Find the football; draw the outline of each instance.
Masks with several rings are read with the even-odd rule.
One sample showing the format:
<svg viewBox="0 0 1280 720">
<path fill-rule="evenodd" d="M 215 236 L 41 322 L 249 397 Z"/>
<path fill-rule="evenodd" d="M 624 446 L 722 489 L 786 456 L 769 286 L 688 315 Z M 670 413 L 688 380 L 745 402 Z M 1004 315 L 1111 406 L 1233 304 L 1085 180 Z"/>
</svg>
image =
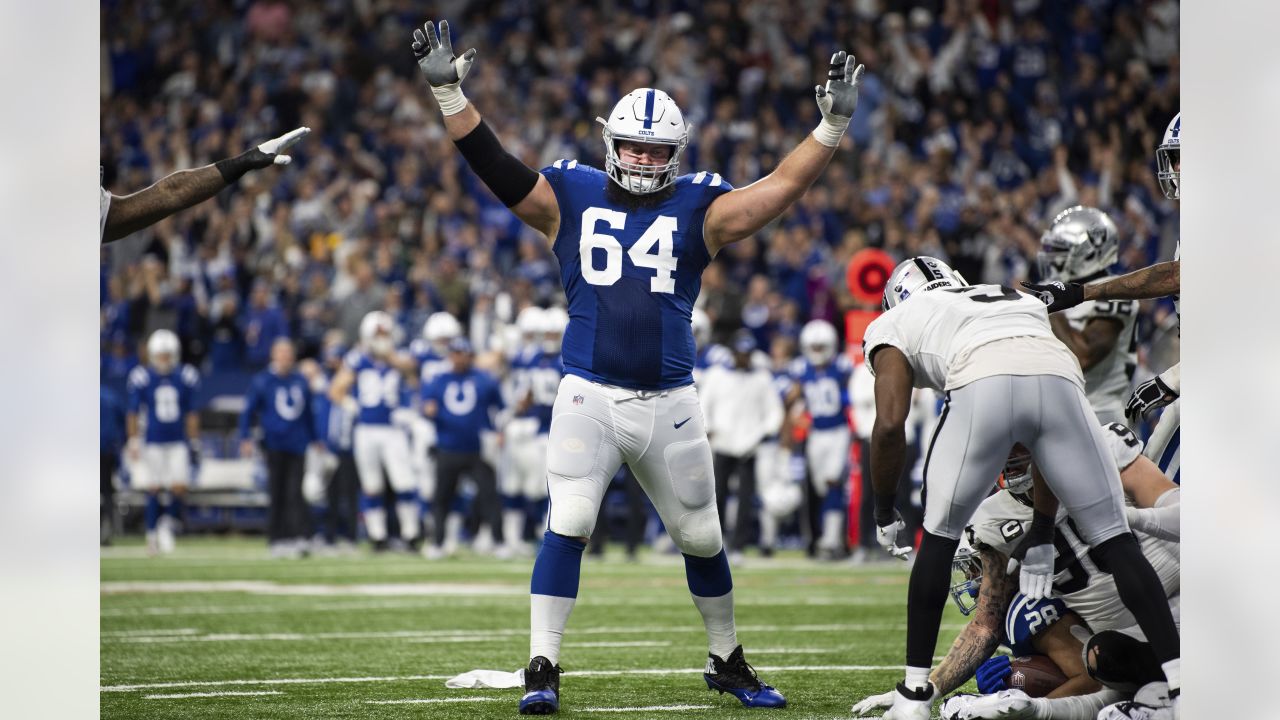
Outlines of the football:
<svg viewBox="0 0 1280 720">
<path fill-rule="evenodd" d="M 1051 692 L 1067 680 L 1066 676 L 1050 658 L 1040 655 L 1013 658 L 1011 662 L 1011 671 L 1008 682 L 1010 688 L 1023 690 L 1030 697 L 1042 697 Z"/>
</svg>

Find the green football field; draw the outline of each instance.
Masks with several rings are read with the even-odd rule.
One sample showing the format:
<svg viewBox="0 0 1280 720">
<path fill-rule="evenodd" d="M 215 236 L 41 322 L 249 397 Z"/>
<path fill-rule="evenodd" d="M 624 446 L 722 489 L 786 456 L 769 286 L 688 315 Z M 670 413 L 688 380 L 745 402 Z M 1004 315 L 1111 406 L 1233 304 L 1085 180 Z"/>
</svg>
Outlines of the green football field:
<svg viewBox="0 0 1280 720">
<path fill-rule="evenodd" d="M 446 678 L 473 669 L 517 670 L 527 662 L 529 560 L 506 562 L 466 555 L 435 564 L 405 553 L 271 561 L 261 540 L 183 537 L 174 555 L 147 559 L 140 544 L 127 541 L 103 550 L 101 565 L 101 709 L 103 718 L 512 718 L 521 690 L 451 690 L 443 685 Z M 761 677 L 789 697 L 785 710 L 746 710 L 732 696 L 709 693 L 700 675 L 706 656 L 705 634 L 687 590 L 680 556 L 647 555 L 629 564 L 617 548 L 602 561 L 585 560 L 578 602 L 561 652 L 563 717 L 732 718 L 776 714 L 792 718 L 849 718 L 852 703 L 866 694 L 887 691 L 902 675 L 907 572 L 904 565 L 883 563 L 861 566 L 813 563 L 793 554 L 767 560 L 749 556 L 734 572 L 739 638 Z M 964 619 L 948 604 L 939 647 L 944 652 Z"/>
</svg>

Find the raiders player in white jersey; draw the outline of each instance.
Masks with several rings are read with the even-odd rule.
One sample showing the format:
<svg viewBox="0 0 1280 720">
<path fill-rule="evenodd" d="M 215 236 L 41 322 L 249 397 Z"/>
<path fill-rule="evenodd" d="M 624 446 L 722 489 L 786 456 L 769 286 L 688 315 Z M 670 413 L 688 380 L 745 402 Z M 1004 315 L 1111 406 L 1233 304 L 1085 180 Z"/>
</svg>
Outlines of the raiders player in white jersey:
<svg viewBox="0 0 1280 720">
<path fill-rule="evenodd" d="M 151 225 L 177 212 L 209 199 L 250 171 L 275 165 L 288 165 L 292 158 L 288 155 L 281 154 L 311 132 L 309 127 L 300 127 L 286 134 L 263 143 L 237 156 L 198 168 L 174 172 L 142 190 L 123 196 L 116 196 L 100 186 L 100 244 L 112 242 Z M 103 173 L 100 167 L 100 184 Z"/>
<path fill-rule="evenodd" d="M 1098 283 L 1087 285 L 1076 282 L 1055 281 L 1042 284 L 1022 283 L 1045 303 L 1051 313 L 1069 309 L 1089 300 L 1136 300 L 1173 296 L 1176 312 L 1179 304 L 1180 280 L 1180 240 L 1172 261 L 1163 262 Z M 1162 414 L 1147 446 L 1146 454 L 1170 477 L 1180 484 L 1179 438 L 1180 412 L 1177 401 L 1180 394 L 1180 362 L 1134 389 L 1126 408 L 1126 414 L 1132 421 L 1160 407 L 1169 406 Z M 1162 192 L 1167 199 L 1180 200 L 1180 112 L 1171 121 L 1156 152 L 1157 176 Z"/>
<path fill-rule="evenodd" d="M 1173 693 L 1179 689 L 1179 635 L 1158 576 L 1144 555 L 1126 520 L 1119 475 L 1083 390 L 1083 377 L 1073 354 L 1052 334 L 1044 305 L 1028 295 L 997 285 L 970 286 L 946 264 L 932 257 L 915 257 L 901 263 L 890 276 L 884 292 L 884 313 L 871 323 L 864 336 L 864 354 L 874 374 L 877 411 L 871 446 L 878 542 L 898 558 L 909 552 L 895 543 L 903 524 L 893 505 L 905 455 L 904 425 L 914 386 L 945 391 L 945 406 L 926 455 L 923 492 L 924 532 L 912 571 L 908 597 L 906 674 L 885 717 L 894 720 L 928 720 L 938 693 L 928 679 L 952 563 L 960 538 L 1014 445 L 1020 443 L 1030 451 L 1044 476 L 1047 491 L 1036 493 L 1034 520 L 1015 556 L 1022 562 L 1021 588 L 1032 600 L 1047 596 L 1052 581 L 1054 522 L 1060 502 L 1074 522 L 1094 561 L 1104 568 L 1124 567 L 1127 571 L 1115 575 L 1118 593 L 1140 624 L 1164 670 Z"/>
<path fill-rule="evenodd" d="M 1049 318 L 1053 333 L 1077 356 L 1084 374 L 1086 396 L 1102 424 L 1123 422 L 1125 405 L 1136 366 L 1137 337 L 1136 332 L 1137 303 L 1130 300 L 1090 300 Z M 1038 257 L 1042 280 L 1088 283 L 1104 282 L 1118 257 L 1118 230 L 1106 212 L 1091 207 L 1074 206 L 1059 213 L 1041 239 L 1041 250 Z"/>
<path fill-rule="evenodd" d="M 971 618 L 929 677 L 942 695 L 954 691 L 968 681 L 1000 644 L 1007 644 L 1015 655 L 1036 654 L 1048 656 L 1069 679 L 1042 700 L 1005 692 L 985 696 L 961 695 L 948 699 L 942 706 L 942 717 L 960 720 L 982 717 L 1013 717 L 1004 713 L 1015 709 L 1036 720 L 1092 720 L 1104 705 L 1130 698 L 1133 688 L 1161 675 L 1159 667 L 1134 667 L 1112 661 L 1121 656 L 1127 660 L 1138 640 L 1116 637 L 1114 631 L 1133 633 L 1134 617 L 1122 606 L 1111 574 L 1099 571 L 1065 513 L 1059 512 L 1056 525 L 1055 597 L 1036 602 L 1018 594 L 1018 578 L 1006 572 L 1007 562 L 1032 521 L 1032 456 L 1016 445 L 997 481 L 1000 491 L 987 498 L 976 513 L 953 564 L 956 580 L 950 594 L 962 613 Z M 1176 513 L 1181 493 L 1142 452 L 1142 442 L 1126 427 L 1115 422 L 1104 427 L 1104 437 L 1120 476 L 1125 495 L 1136 506 L 1127 506 L 1127 513 L 1150 514 Z M 1179 590 L 1178 529 L 1172 526 L 1167 533 L 1143 532 L 1135 527 L 1144 553 L 1158 572 L 1176 617 Z M 855 716 L 892 704 L 893 691 L 864 699 L 852 708 Z M 1097 633 L 1097 655 L 1087 656 L 1080 634 Z"/>
</svg>

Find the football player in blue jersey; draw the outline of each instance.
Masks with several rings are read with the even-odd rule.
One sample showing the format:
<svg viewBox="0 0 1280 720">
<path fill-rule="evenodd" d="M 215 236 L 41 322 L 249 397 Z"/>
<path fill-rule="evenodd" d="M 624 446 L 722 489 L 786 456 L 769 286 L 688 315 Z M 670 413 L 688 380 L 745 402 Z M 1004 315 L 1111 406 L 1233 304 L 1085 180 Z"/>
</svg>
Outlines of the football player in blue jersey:
<svg viewBox="0 0 1280 720">
<path fill-rule="evenodd" d="M 494 469 L 483 456 L 482 449 L 501 424 L 496 416 L 504 407 L 499 384 L 493 376 L 473 366 L 473 348 L 465 337 L 457 337 L 449 343 L 451 369 L 437 376 L 421 393 L 424 414 L 435 423 L 437 436 L 436 493 L 434 508 L 434 537 L 423 549 L 427 559 L 439 559 L 448 555 L 444 545 L 445 518 L 458 490 L 461 478 L 465 475 L 477 486 L 476 504 L 481 520 L 487 523 L 496 540 L 502 542 L 502 522 Z"/>
<path fill-rule="evenodd" d="M 848 422 L 849 399 L 848 388 L 853 369 L 847 355 L 838 351 L 838 340 L 835 327 L 823 319 L 809 321 L 802 329 L 800 335 L 801 356 L 792 364 L 792 377 L 801 389 L 801 394 L 812 420 L 805 446 L 805 453 L 810 479 L 817 494 L 821 499 L 820 534 L 815 531 L 817 555 L 824 559 L 837 559 L 845 554 L 844 525 L 847 513 L 846 485 L 851 434 Z"/>
<path fill-rule="evenodd" d="M 174 526 L 181 517 L 183 499 L 190 479 L 193 455 L 198 464 L 199 448 L 199 423 L 197 400 L 199 389 L 199 373 L 193 366 L 180 364 L 180 341 L 171 330 L 161 329 L 154 332 L 147 341 L 147 364 L 138 366 L 130 373 L 128 383 L 128 413 L 126 418 L 128 455 L 137 471 L 132 474 L 147 495 L 144 513 L 148 554 L 173 552 L 174 544 Z M 145 431 L 141 426 L 140 416 L 145 406 Z M 162 491 L 168 491 L 162 515 Z"/>
<path fill-rule="evenodd" d="M 549 527 L 535 564 L 531 586 L 531 661 L 525 672 L 526 692 L 519 704 L 521 714 L 546 714 L 559 710 L 559 645 L 577 594 L 582 552 L 595 524 L 604 491 L 622 462 L 629 465 L 684 555 L 689 589 L 704 621 L 710 645 L 704 680 L 711 689 L 730 692 L 748 707 L 782 707 L 784 696 L 761 682 L 743 657 L 734 626 L 732 583 L 716 510 L 711 454 L 691 374 L 695 355 L 690 316 L 705 267 L 721 248 L 751 235 L 779 216 L 804 194 L 829 163 L 856 107 L 862 66 L 841 50 L 832 56 L 826 85 L 814 88 L 822 122 L 767 177 L 736 191 L 718 172 L 678 173 L 690 133 L 679 106 L 662 90 L 641 87 L 625 95 L 601 121 L 606 158 L 603 172 L 569 158 L 535 172 L 505 150 L 460 88 L 476 56 L 475 48 L 455 57 L 447 22 L 414 30 L 413 51 L 443 114 L 446 131 L 477 176 L 525 223 L 549 239 L 559 263 L 571 319 L 564 337 L 562 355 L 566 374 L 555 401 L 548 443 Z"/>
<path fill-rule="evenodd" d="M 419 532 L 419 511 L 414 479 L 410 466 L 408 438 L 405 432 L 392 424 L 392 414 L 400 405 L 400 387 L 405 377 L 414 378 L 417 369 L 412 359 L 396 351 L 397 327 L 389 314 L 375 310 L 363 318 L 360 327 L 360 347 L 349 352 L 330 386 L 329 394 L 332 402 L 340 404 L 353 388 L 359 408 L 353 439 L 354 453 L 362 490 L 361 506 L 367 534 L 377 551 L 388 548 L 386 513 L 383 502 L 384 470 L 396 497 L 396 511 L 402 539 L 411 546 L 416 543 Z"/>
<path fill-rule="evenodd" d="M 420 514 L 424 523 L 429 526 L 432 521 L 436 476 L 434 450 L 436 438 L 434 425 L 421 414 L 417 395 L 441 373 L 449 371 L 448 346 L 453 339 L 462 335 L 462 327 L 457 318 L 447 311 L 438 311 L 429 315 L 422 328 L 421 337 L 415 339 L 409 346 L 409 352 L 418 366 L 418 387 L 413 394 L 413 420 L 410 426 L 410 442 L 411 466 L 417 479 Z M 446 547 L 451 549 L 457 546 L 462 527 L 460 514 L 449 514 L 450 525 L 446 530 Z"/>
</svg>

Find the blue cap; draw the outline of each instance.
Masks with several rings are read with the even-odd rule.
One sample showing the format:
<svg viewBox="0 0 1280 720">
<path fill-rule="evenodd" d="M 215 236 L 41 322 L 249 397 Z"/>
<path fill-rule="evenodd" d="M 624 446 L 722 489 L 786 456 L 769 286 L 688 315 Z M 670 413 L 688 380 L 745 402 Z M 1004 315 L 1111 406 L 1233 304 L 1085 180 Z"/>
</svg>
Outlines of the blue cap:
<svg viewBox="0 0 1280 720">
<path fill-rule="evenodd" d="M 471 342 L 465 337 L 459 336 L 452 339 L 448 345 L 448 350 L 451 352 L 460 352 L 469 353 L 473 352 L 473 348 Z"/>
</svg>

